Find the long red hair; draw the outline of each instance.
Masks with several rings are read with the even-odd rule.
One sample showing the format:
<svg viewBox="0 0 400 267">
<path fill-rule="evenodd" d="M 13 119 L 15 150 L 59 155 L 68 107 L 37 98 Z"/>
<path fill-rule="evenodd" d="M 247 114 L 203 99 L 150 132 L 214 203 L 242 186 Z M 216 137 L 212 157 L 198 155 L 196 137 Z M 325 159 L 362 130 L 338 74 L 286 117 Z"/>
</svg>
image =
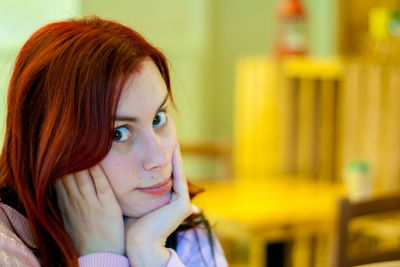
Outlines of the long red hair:
<svg viewBox="0 0 400 267">
<path fill-rule="evenodd" d="M 0 188 L 7 188 L 16 194 L 19 201 L 31 224 L 39 248 L 41 261 L 44 266 L 78 266 L 77 254 L 69 237 L 65 230 L 58 210 L 55 192 L 53 186 L 55 180 L 67 174 L 89 168 L 103 159 L 111 148 L 114 119 L 117 105 L 124 84 L 131 74 L 137 70 L 143 57 L 150 57 L 158 67 L 170 94 L 170 81 L 168 67 L 164 55 L 135 31 L 116 22 L 101 19 L 95 16 L 81 19 L 52 23 L 41 28 L 32 35 L 22 48 L 17 58 L 9 86 L 7 107 L 6 132 L 0 159 Z"/>
</svg>

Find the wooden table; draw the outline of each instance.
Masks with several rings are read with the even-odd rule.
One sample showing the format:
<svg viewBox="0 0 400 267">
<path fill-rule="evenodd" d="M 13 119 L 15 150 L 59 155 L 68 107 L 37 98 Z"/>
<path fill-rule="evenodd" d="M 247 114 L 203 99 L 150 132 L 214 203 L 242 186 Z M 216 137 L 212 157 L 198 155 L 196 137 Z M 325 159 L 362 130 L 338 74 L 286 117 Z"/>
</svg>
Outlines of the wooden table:
<svg viewBox="0 0 400 267">
<path fill-rule="evenodd" d="M 263 178 L 245 178 L 233 181 L 200 183 L 199 185 L 205 188 L 205 192 L 197 196 L 194 200 L 194 204 L 205 210 L 205 214 L 212 223 L 216 223 L 216 232 L 218 236 L 249 241 L 249 266 L 256 267 L 266 266 L 265 245 L 269 241 L 289 240 L 300 234 L 314 234 L 326 231 L 332 231 L 335 221 L 337 197 L 344 194 L 343 186 L 319 181 L 312 181 L 304 177 L 265 177 Z"/>
</svg>

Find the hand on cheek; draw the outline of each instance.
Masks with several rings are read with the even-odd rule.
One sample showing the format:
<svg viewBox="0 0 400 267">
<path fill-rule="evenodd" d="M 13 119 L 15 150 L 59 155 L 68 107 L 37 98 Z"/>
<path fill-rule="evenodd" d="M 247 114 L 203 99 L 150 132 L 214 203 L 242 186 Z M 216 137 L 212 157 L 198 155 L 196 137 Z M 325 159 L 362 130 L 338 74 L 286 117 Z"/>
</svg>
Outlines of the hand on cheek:
<svg viewBox="0 0 400 267">
<path fill-rule="evenodd" d="M 57 193 L 57 199 L 66 230 L 70 236 L 79 256 L 97 252 L 110 252 L 125 255 L 125 246 L 123 218 L 121 210 L 105 174 L 100 166 L 97 165 L 89 169 L 60 178 L 55 184 L 55 188 Z"/>
<path fill-rule="evenodd" d="M 132 265 L 143 266 L 163 266 L 169 258 L 169 253 L 165 246 L 165 242 L 167 238 L 191 212 L 191 207 L 186 178 L 183 167 L 180 151 L 178 146 L 175 147 L 172 160 L 173 173 L 172 177 L 173 181 L 173 194 L 170 202 L 166 205 L 149 213 L 142 217 L 136 220 L 131 220 L 126 223 L 126 253 Z"/>
</svg>

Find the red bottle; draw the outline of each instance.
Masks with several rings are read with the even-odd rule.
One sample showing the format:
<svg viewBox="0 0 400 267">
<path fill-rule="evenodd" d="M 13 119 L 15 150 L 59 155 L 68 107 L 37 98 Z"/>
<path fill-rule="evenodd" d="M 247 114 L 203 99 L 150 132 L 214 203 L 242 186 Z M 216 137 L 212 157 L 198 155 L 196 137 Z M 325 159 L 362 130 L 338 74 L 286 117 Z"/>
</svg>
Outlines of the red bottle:
<svg viewBox="0 0 400 267">
<path fill-rule="evenodd" d="M 304 6 L 300 0 L 279 0 L 277 11 L 278 15 L 278 20 L 276 36 L 275 51 L 278 56 L 293 55 L 303 55 L 307 54 L 308 46 L 306 12 Z"/>
</svg>

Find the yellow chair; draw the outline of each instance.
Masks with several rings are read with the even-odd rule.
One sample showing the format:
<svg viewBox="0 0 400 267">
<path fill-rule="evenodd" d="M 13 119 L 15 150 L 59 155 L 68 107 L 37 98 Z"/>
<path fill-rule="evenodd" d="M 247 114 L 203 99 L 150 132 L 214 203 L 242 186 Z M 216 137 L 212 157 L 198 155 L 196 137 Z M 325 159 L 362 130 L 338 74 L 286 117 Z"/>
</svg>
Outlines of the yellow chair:
<svg viewBox="0 0 400 267">
<path fill-rule="evenodd" d="M 335 248 L 333 258 L 333 267 L 347 267 L 389 261 L 400 260 L 400 248 L 393 248 L 389 250 L 364 253 L 360 252 L 359 255 L 349 255 L 348 246 L 349 248 L 348 238 L 350 222 L 356 218 L 367 215 L 376 214 L 393 211 L 400 211 L 400 195 L 397 194 L 360 202 L 352 203 L 346 198 L 339 199 L 338 204 L 339 209 L 338 212 L 338 228 L 336 238 Z M 400 262 L 397 262 L 396 266 L 400 266 Z"/>
</svg>

